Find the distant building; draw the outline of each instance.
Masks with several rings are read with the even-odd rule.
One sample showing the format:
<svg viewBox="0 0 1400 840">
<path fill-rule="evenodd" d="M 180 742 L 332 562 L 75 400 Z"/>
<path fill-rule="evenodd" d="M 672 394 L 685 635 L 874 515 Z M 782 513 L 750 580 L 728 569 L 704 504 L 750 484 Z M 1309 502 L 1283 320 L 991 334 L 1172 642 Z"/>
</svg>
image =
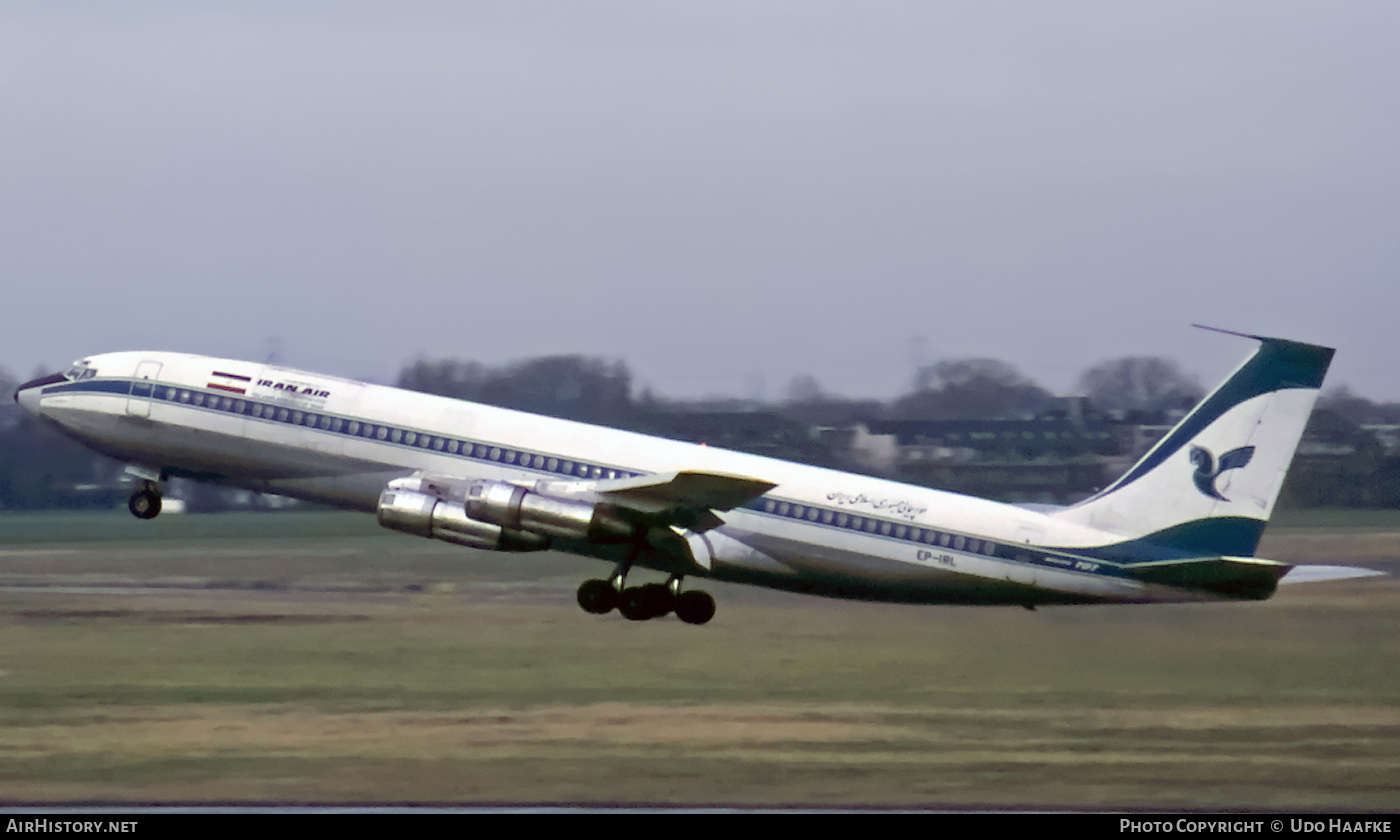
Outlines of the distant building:
<svg viewBox="0 0 1400 840">
<path fill-rule="evenodd" d="M 830 446 L 812 432 L 806 424 L 775 412 L 762 410 L 741 411 L 657 411 L 636 413 L 628 425 L 634 430 L 648 434 L 789 460 L 828 465 L 832 458 Z"/>
<path fill-rule="evenodd" d="M 1384 455 L 1388 457 L 1394 456 L 1400 453 L 1400 425 L 1394 424 L 1364 424 L 1360 428 L 1374 436 L 1383 448 Z"/>
<path fill-rule="evenodd" d="M 845 429 L 823 428 L 815 431 L 847 459 L 873 472 L 917 484 L 1002 500 L 1066 504 L 1092 494 L 1130 466 L 1172 427 L 1162 412 L 1099 413 L 1082 397 L 1060 398 L 1037 415 L 1018 418 L 961 420 L 874 420 Z"/>
</svg>

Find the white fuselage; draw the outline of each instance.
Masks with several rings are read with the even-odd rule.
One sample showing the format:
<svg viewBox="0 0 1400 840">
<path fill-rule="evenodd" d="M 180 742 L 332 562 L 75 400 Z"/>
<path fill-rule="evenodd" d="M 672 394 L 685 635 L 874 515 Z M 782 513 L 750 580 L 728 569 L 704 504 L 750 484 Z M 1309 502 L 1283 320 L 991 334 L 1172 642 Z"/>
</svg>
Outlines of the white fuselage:
<svg viewBox="0 0 1400 840">
<path fill-rule="evenodd" d="M 1204 600 L 1217 595 L 1142 582 L 1112 560 L 1110 548 L 1125 536 L 1008 505 L 875 478 L 249 362 L 171 353 L 110 353 L 85 360 L 94 375 L 25 391 L 20 398 L 25 407 L 97 450 L 140 467 L 371 512 L 388 481 L 416 473 L 523 484 L 596 481 L 687 470 L 746 476 L 774 483 L 774 489 L 750 504 L 727 512 L 712 533 L 713 562 L 687 574 L 839 597 L 908 602 L 1022 604 Z M 581 543 L 560 548 L 604 559 L 616 559 L 615 550 Z"/>
</svg>

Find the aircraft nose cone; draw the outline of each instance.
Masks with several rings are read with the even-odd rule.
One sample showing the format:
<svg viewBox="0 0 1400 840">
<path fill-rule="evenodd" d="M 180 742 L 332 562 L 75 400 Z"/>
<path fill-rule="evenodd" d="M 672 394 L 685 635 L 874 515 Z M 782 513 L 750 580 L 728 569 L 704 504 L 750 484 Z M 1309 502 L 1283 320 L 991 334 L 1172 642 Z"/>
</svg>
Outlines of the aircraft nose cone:
<svg viewBox="0 0 1400 840">
<path fill-rule="evenodd" d="M 49 376 L 29 381 L 22 384 L 14 391 L 13 400 L 28 412 L 38 414 L 40 402 L 44 386 L 67 380 L 62 374 L 54 374 Z"/>
<path fill-rule="evenodd" d="M 13 397 L 14 401 L 27 411 L 34 413 L 37 409 L 39 388 L 26 388 L 22 386 L 14 391 Z"/>
</svg>

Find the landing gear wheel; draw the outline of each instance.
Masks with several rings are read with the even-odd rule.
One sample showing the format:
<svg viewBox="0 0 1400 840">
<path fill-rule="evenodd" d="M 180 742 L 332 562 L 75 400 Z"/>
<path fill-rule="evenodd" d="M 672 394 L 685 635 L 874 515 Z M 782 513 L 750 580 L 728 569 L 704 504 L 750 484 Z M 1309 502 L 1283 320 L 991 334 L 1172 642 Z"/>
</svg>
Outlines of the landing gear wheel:
<svg viewBox="0 0 1400 840">
<path fill-rule="evenodd" d="M 672 611 L 674 604 L 674 599 L 670 592 L 663 584 L 648 584 L 638 587 L 630 587 L 622 591 L 619 606 L 620 611 L 628 620 L 641 621 L 663 616 Z"/>
<path fill-rule="evenodd" d="M 140 519 L 147 520 L 155 518 L 161 512 L 161 495 L 147 488 L 136 492 L 130 497 L 128 505 L 129 509 L 134 516 Z"/>
<path fill-rule="evenodd" d="M 674 611 L 682 621 L 691 624 L 702 625 L 708 622 L 715 614 L 716 606 L 712 597 L 706 592 L 699 590 L 690 590 L 682 593 L 675 597 Z"/>
<path fill-rule="evenodd" d="M 610 582 L 596 579 L 584 581 L 579 587 L 577 593 L 578 604 L 584 611 L 594 614 L 606 614 L 619 605 L 620 597 L 617 591 Z"/>
<path fill-rule="evenodd" d="M 645 600 L 637 587 L 630 587 L 621 591 L 618 607 L 619 612 L 627 619 L 633 621 L 643 621 L 652 617 L 645 611 Z"/>
<path fill-rule="evenodd" d="M 653 617 L 662 617 L 672 612 L 675 607 L 675 596 L 665 584 L 650 584 L 643 587 L 647 591 Z"/>
</svg>

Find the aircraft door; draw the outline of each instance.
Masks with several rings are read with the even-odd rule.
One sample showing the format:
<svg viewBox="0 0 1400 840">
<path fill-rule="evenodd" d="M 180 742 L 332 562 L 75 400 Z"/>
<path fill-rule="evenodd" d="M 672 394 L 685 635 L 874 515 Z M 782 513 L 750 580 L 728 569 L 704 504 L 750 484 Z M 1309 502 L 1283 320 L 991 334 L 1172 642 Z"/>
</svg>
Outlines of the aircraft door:
<svg viewBox="0 0 1400 840">
<path fill-rule="evenodd" d="M 132 384 L 127 405 L 127 414 L 132 416 L 149 417 L 154 382 L 158 377 L 162 366 L 160 362 L 152 361 L 143 361 L 138 364 L 134 380 Z"/>
</svg>

